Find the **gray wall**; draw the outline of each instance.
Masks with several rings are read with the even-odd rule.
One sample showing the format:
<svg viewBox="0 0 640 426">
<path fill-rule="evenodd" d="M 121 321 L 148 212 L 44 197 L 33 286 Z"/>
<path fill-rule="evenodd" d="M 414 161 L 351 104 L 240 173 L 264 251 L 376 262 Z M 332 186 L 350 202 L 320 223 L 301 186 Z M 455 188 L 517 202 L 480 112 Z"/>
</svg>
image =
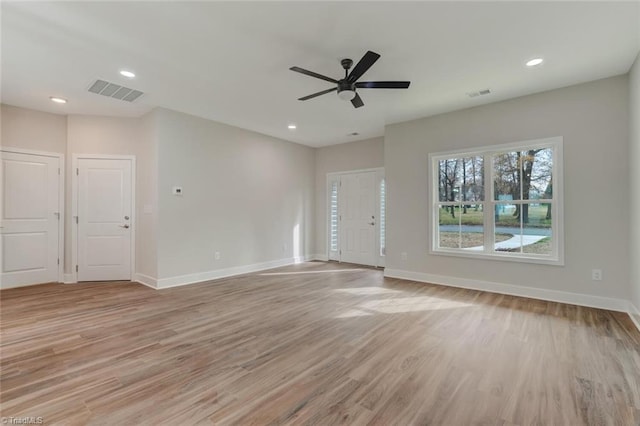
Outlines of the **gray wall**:
<svg viewBox="0 0 640 426">
<path fill-rule="evenodd" d="M 152 278 L 157 277 L 158 270 L 157 263 L 158 195 L 158 172 L 157 113 L 153 111 L 143 116 L 139 121 L 138 138 L 139 153 L 143 153 L 144 158 L 138 158 L 136 175 L 136 272 Z"/>
<path fill-rule="evenodd" d="M 630 152 L 629 159 L 631 204 L 630 208 L 631 214 L 629 238 L 630 242 L 631 278 L 632 302 L 637 310 L 640 309 L 640 166 L 640 56 L 639 54 L 629 74 L 630 98 Z M 636 316 L 639 324 L 640 322 L 640 316 Z"/>
<path fill-rule="evenodd" d="M 158 186 L 158 278 L 168 278 L 308 255 L 312 254 L 314 219 L 313 203 L 314 191 L 314 149 L 238 128 L 159 108 L 157 112 L 158 164 L 159 175 Z M 183 196 L 173 196 L 171 191 L 174 185 L 183 187 Z M 214 251 L 220 251 L 221 260 L 214 260 Z"/>
<path fill-rule="evenodd" d="M 1 140 L 2 146 L 65 154 L 67 141 L 67 116 L 26 109 L 2 104 L 0 112 Z"/>
<path fill-rule="evenodd" d="M 315 253 L 320 256 L 327 256 L 327 192 L 326 185 L 327 173 L 384 167 L 384 137 L 379 137 L 360 141 L 324 147 L 316 149 L 315 168 L 315 215 L 316 219 L 315 236 Z"/>
<path fill-rule="evenodd" d="M 626 75 L 611 78 L 423 119 L 387 126 L 385 134 L 385 168 L 388 188 L 387 215 L 387 268 L 405 271 L 533 287 L 614 298 L 629 299 L 629 272 L 628 233 L 629 215 L 628 80 Z M 564 136 L 565 216 L 565 267 L 429 255 L 430 232 L 427 228 L 428 200 L 427 158 L 429 153 L 543 138 L 552 136 Z M 602 268 L 604 281 L 591 281 L 591 268 Z M 407 260 L 401 260 L 401 252 L 408 253 Z"/>
</svg>

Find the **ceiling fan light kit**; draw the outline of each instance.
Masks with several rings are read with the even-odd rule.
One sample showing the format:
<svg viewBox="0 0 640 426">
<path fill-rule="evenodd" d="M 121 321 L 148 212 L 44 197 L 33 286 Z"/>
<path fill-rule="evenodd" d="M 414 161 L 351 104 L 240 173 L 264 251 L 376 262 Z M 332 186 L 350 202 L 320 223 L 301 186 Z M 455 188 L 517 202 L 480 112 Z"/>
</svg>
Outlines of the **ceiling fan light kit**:
<svg viewBox="0 0 640 426">
<path fill-rule="evenodd" d="M 355 90 L 349 89 L 345 89 L 341 91 L 338 91 L 338 95 L 342 100 L 349 101 L 353 100 L 355 98 L 356 94 Z"/>
<path fill-rule="evenodd" d="M 364 105 L 362 100 L 356 91 L 357 88 L 374 89 L 406 89 L 410 86 L 410 81 L 391 81 L 359 82 L 357 81 L 380 57 L 380 55 L 372 51 L 368 51 L 356 65 L 350 73 L 349 72 L 353 64 L 352 59 L 342 59 L 341 64 L 345 72 L 345 78 L 338 80 L 295 66 L 290 68 L 290 70 L 333 83 L 337 86 L 336 87 L 299 98 L 298 100 L 303 101 L 336 91 L 340 99 L 351 102 L 354 107 L 358 108 Z"/>
</svg>

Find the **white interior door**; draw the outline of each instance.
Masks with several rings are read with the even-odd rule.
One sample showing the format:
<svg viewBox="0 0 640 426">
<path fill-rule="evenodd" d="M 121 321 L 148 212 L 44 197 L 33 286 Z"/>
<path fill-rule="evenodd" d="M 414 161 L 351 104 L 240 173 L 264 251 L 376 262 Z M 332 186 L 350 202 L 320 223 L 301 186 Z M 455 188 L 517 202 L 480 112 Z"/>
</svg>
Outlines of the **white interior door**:
<svg viewBox="0 0 640 426">
<path fill-rule="evenodd" d="M 48 156 L 8 152 L 3 151 L 1 155 L 2 171 L 1 245 L 1 289 L 25 285 L 58 281 L 59 262 L 60 214 L 60 158 Z"/>
<path fill-rule="evenodd" d="M 131 280 L 132 224 L 132 160 L 124 159 L 87 159 L 79 158 L 77 164 L 77 270 L 78 281 L 96 281 Z"/>
<path fill-rule="evenodd" d="M 340 239 L 341 261 L 366 265 L 376 266 L 376 243 L 375 239 L 376 233 L 376 190 L 375 186 L 376 172 L 363 172 L 361 173 L 351 173 L 342 175 L 341 180 L 339 207 L 341 212 L 340 231 Z"/>
</svg>

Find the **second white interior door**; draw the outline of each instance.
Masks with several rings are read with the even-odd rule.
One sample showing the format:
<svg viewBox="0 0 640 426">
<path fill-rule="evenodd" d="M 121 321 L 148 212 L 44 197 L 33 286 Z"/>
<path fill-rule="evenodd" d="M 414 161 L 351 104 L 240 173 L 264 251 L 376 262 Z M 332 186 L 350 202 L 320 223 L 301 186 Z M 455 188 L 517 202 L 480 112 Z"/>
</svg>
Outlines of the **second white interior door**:
<svg viewBox="0 0 640 426">
<path fill-rule="evenodd" d="M 2 192 L 0 231 L 0 289 L 39 283 L 54 282 L 59 280 L 60 248 L 59 234 L 61 210 L 60 201 L 60 157 L 1 151 L 0 179 Z"/>
<path fill-rule="evenodd" d="M 78 202 L 77 211 L 77 239 L 78 281 L 131 280 L 132 223 L 132 161 L 123 159 L 87 159 L 79 158 L 77 165 Z"/>
<path fill-rule="evenodd" d="M 341 219 L 340 224 L 340 239 L 341 261 L 366 265 L 376 266 L 376 198 L 376 173 L 372 172 L 352 173 L 342 175 L 341 179 L 340 196 L 339 202 Z"/>
</svg>

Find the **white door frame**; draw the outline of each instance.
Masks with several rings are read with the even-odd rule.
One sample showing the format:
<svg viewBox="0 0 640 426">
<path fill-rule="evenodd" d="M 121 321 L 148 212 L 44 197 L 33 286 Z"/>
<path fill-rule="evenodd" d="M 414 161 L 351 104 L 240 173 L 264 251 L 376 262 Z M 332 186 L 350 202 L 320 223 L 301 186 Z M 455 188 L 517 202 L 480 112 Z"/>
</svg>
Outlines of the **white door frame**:
<svg viewBox="0 0 640 426">
<path fill-rule="evenodd" d="M 380 189 L 379 185 L 380 179 L 385 177 L 385 167 L 378 167 L 372 168 L 352 170 L 327 173 L 325 186 L 326 185 L 325 197 L 326 203 L 326 212 L 325 229 L 324 234 L 326 239 L 325 250 L 325 259 L 330 260 L 330 244 L 329 231 L 331 215 L 330 211 L 331 207 L 329 200 L 331 188 L 330 186 L 331 182 L 344 175 L 351 174 L 371 172 L 376 172 L 375 204 L 376 213 L 375 237 L 376 245 L 375 249 L 377 254 L 375 258 L 376 267 L 385 267 L 385 257 L 380 254 L 380 223 L 379 219 L 380 203 Z M 338 261 L 341 262 L 341 256 L 338 254 Z M 340 222 L 338 222 L 338 228 L 340 228 Z M 341 240 L 339 239 L 340 245 Z"/>
<path fill-rule="evenodd" d="M 58 269 L 58 282 L 64 282 L 64 275 L 65 253 L 64 247 L 65 241 L 65 230 L 64 226 L 65 218 L 65 182 L 64 178 L 65 174 L 65 169 L 64 154 L 44 151 L 26 149 L 2 146 L 0 147 L 0 151 L 4 152 L 13 153 L 43 156 L 57 158 L 59 162 L 58 182 L 59 186 L 58 194 L 59 212 L 59 223 L 58 230 L 59 234 L 58 239 L 58 256 L 59 260 Z"/>
<path fill-rule="evenodd" d="M 96 154 L 74 154 L 72 156 L 72 216 L 71 220 L 72 228 L 72 283 L 78 283 L 78 277 L 77 269 L 78 261 L 78 223 L 77 219 L 78 215 L 78 187 L 79 181 L 77 171 L 79 167 L 79 160 L 84 159 L 123 160 L 130 160 L 131 162 L 131 222 L 131 263 L 130 280 L 133 280 L 135 272 L 135 252 L 136 244 L 135 240 L 136 220 L 136 207 L 135 203 L 136 199 L 135 191 L 136 183 L 136 155 L 118 155 Z"/>
</svg>

